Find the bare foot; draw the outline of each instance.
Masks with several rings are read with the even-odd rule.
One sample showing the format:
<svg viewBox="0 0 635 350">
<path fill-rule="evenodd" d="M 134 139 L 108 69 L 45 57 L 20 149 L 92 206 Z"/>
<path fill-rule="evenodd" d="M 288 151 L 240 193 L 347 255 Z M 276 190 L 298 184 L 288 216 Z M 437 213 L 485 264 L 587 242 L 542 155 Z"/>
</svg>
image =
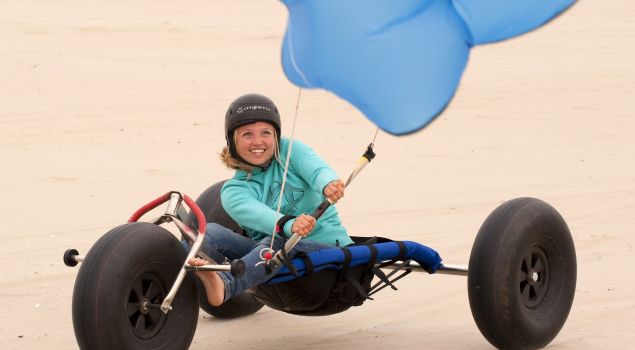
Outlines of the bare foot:
<svg viewBox="0 0 635 350">
<path fill-rule="evenodd" d="M 212 306 L 219 306 L 223 303 L 224 299 L 224 284 L 222 280 L 218 274 L 214 271 L 197 271 L 196 273 L 203 284 L 205 289 L 208 301 Z M 208 261 L 203 259 L 198 258 L 194 258 L 187 262 L 192 266 L 201 266 L 209 263 Z"/>
</svg>

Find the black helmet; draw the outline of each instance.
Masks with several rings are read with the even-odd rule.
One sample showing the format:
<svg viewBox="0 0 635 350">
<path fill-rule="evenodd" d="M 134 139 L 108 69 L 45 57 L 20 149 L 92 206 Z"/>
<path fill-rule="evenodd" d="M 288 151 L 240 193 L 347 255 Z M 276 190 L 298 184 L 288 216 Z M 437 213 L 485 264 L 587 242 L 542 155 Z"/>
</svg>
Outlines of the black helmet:
<svg viewBox="0 0 635 350">
<path fill-rule="evenodd" d="M 262 95 L 253 93 L 241 96 L 234 100 L 230 105 L 226 113 L 225 122 L 225 134 L 228 147 L 232 156 L 239 159 L 233 139 L 233 134 L 235 129 L 243 125 L 249 124 L 260 121 L 270 123 L 275 129 L 278 141 L 280 140 L 281 124 L 279 112 L 272 100 Z"/>
</svg>

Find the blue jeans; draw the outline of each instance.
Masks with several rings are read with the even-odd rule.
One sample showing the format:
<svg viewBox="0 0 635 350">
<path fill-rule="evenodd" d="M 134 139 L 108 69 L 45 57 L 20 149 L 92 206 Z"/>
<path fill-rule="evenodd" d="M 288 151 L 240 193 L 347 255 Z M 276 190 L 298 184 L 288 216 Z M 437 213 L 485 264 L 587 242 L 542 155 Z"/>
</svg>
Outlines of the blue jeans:
<svg viewBox="0 0 635 350">
<path fill-rule="evenodd" d="M 278 272 L 282 265 L 267 275 L 264 264 L 257 264 L 263 261 L 260 255 L 262 250 L 270 248 L 271 244 L 271 235 L 258 242 L 237 233 L 216 223 L 207 223 L 205 237 L 201 250 L 218 263 L 222 263 L 225 257 L 230 260 L 242 259 L 246 266 L 245 274 L 240 277 L 234 277 L 228 272 L 218 272 L 224 283 L 225 289 L 225 295 L 224 300 L 226 301 L 250 288 L 266 282 Z M 306 239 L 301 239 L 292 251 L 287 253 L 290 259 L 299 252 L 307 253 L 318 250 L 333 247 Z M 276 251 L 284 247 L 285 240 L 277 235 L 272 248 Z M 189 252 L 189 245 L 184 242 L 184 246 Z"/>
</svg>

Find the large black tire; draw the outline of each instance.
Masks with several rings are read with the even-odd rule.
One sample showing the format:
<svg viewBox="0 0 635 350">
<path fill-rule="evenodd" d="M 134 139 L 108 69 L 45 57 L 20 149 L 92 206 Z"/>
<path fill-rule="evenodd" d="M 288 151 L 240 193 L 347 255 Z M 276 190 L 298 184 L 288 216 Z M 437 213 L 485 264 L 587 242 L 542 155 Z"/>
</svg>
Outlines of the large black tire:
<svg viewBox="0 0 635 350">
<path fill-rule="evenodd" d="M 488 216 L 475 239 L 470 258 L 468 270 L 468 294 L 473 317 L 480 331 L 491 344 L 500 349 L 534 349 L 546 346 L 558 333 L 567 319 L 574 297 L 576 282 L 576 262 L 575 249 L 569 229 L 560 214 L 547 203 L 533 198 L 518 198 L 502 204 Z"/>
<path fill-rule="evenodd" d="M 213 222 L 228 228 L 237 233 L 244 234 L 244 230 L 229 216 L 222 206 L 222 205 L 220 196 L 223 184 L 228 180 L 224 180 L 214 184 L 201 193 L 195 202 L 201 209 L 205 216 L 207 223 Z M 191 227 L 198 229 L 198 221 L 196 216 L 191 212 L 185 222 Z"/>
<path fill-rule="evenodd" d="M 212 306 L 208 301 L 204 293 L 204 287 L 201 282 L 197 279 L 198 286 L 200 291 L 199 296 L 199 305 L 201 309 L 210 315 L 222 319 L 232 319 L 247 316 L 255 313 L 261 309 L 264 305 L 253 298 L 251 293 L 247 292 L 239 294 L 217 307 Z"/>
<path fill-rule="evenodd" d="M 73 324 L 76 337 L 80 349 L 101 350 L 122 349 L 187 349 L 193 339 L 198 319 L 198 293 L 193 275 L 187 274 L 172 304 L 173 309 L 166 314 L 158 308 L 144 308 L 144 303 L 160 305 L 171 287 L 186 257 L 179 241 L 168 231 L 156 225 L 147 223 L 133 223 L 120 226 L 108 232 L 93 245 L 82 264 L 75 282 L 72 305 Z"/>
<path fill-rule="evenodd" d="M 260 310 L 264 305 L 253 298 L 250 293 L 242 293 L 227 301 L 217 308 L 208 303 L 202 283 L 196 279 L 199 286 L 200 296 L 199 303 L 201 308 L 207 313 L 217 318 L 228 319 L 241 317 L 253 314 Z M 207 222 L 215 222 L 240 234 L 244 233 L 242 229 L 226 212 L 222 206 L 220 196 L 221 189 L 226 180 L 215 183 L 203 192 L 196 200 L 197 205 L 200 207 L 204 214 Z M 192 227 L 198 227 L 198 221 L 195 216 L 191 213 L 185 222 Z"/>
</svg>

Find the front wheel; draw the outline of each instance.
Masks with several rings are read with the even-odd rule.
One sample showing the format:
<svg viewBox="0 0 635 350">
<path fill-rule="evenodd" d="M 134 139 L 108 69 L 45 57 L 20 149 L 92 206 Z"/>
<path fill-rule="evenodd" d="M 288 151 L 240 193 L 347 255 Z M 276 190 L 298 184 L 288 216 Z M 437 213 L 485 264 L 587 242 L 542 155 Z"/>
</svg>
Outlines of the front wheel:
<svg viewBox="0 0 635 350">
<path fill-rule="evenodd" d="M 471 310 L 477 326 L 491 344 L 501 349 L 534 349 L 546 346 L 559 332 L 567 318 L 573 301 L 576 283 L 576 259 L 574 243 L 566 223 L 556 210 L 545 202 L 532 198 L 519 198 L 504 203 L 490 214 L 480 229 L 473 245 L 468 268 L 468 292 Z"/>
<path fill-rule="evenodd" d="M 185 260 L 186 255 L 177 239 L 168 231 L 156 225 L 138 222 L 120 226 L 110 231 L 100 238 L 89 251 L 79 271 L 74 287 L 72 309 L 74 331 L 80 349 L 187 349 L 192 341 L 198 320 L 198 297 L 193 275 L 187 274 L 172 304 L 172 310 L 165 314 L 159 308 L 169 291 Z"/>
</svg>

